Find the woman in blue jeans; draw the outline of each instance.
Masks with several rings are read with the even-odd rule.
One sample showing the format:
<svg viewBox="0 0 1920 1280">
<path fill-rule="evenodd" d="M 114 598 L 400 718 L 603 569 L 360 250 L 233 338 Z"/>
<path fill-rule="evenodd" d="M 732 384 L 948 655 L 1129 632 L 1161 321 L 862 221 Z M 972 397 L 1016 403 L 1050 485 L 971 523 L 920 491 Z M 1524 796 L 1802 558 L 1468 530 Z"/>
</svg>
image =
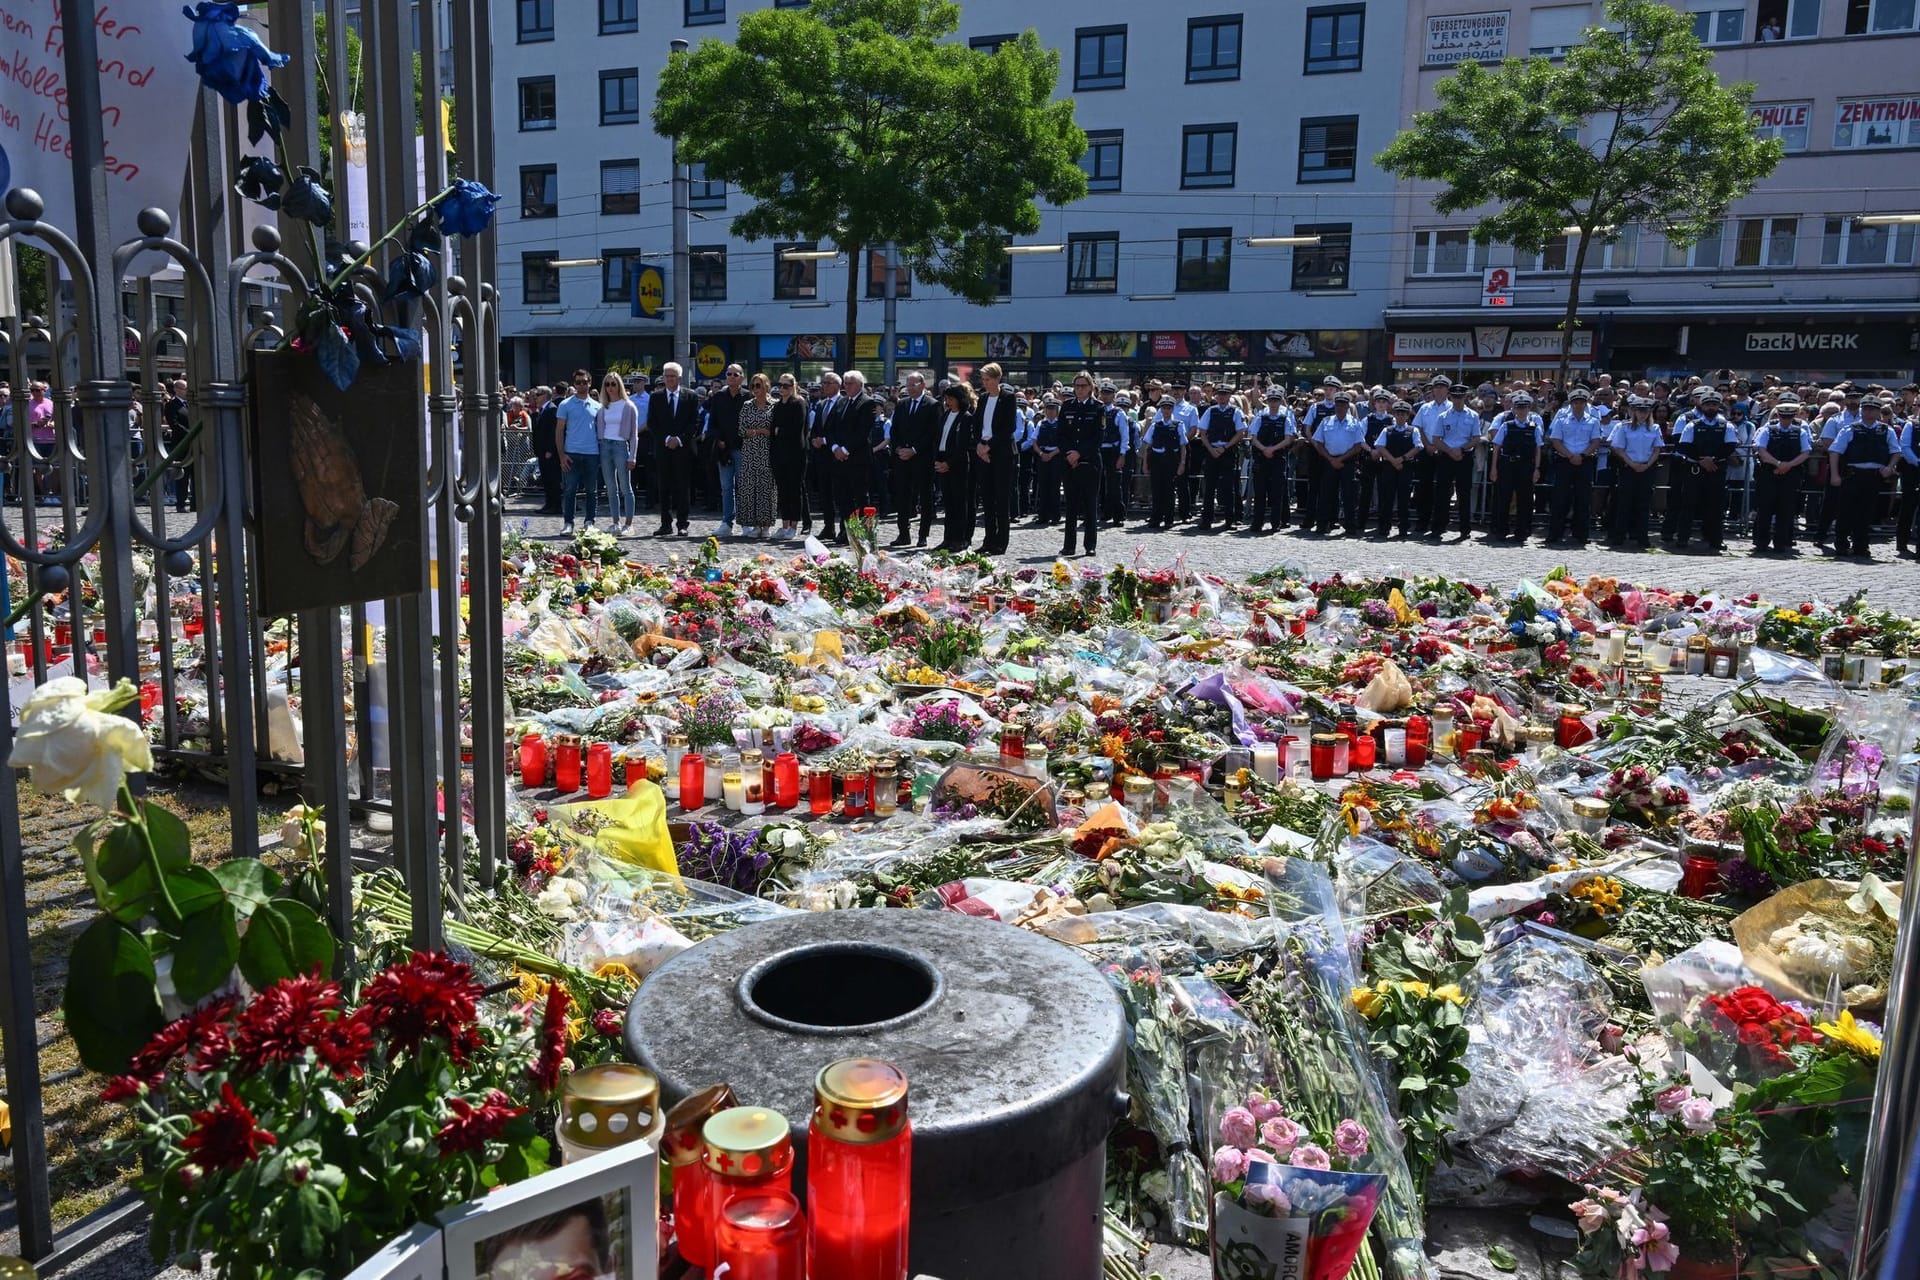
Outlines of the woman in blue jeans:
<svg viewBox="0 0 1920 1280">
<path fill-rule="evenodd" d="M 628 395 L 622 377 L 609 371 L 602 384 L 602 405 L 597 424 L 601 478 L 606 491 L 610 518 L 616 534 L 630 533 L 636 514 L 636 505 L 631 476 L 637 457 L 639 416 L 636 404 Z"/>
</svg>

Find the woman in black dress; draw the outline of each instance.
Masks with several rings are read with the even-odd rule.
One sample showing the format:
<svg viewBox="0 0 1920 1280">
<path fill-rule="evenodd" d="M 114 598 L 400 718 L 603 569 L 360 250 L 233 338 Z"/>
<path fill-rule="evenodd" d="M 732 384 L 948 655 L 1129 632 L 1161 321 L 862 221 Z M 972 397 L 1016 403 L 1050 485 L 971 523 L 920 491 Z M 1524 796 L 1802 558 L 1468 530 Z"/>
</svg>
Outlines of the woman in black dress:
<svg viewBox="0 0 1920 1280">
<path fill-rule="evenodd" d="M 797 527 L 808 520 L 804 464 L 807 442 L 807 406 L 805 398 L 798 394 L 796 379 L 791 374 L 782 374 L 778 383 L 778 397 L 772 408 L 772 435 L 770 452 L 780 526 L 773 536 L 786 541 L 797 536 Z"/>
<path fill-rule="evenodd" d="M 969 548 L 975 531 L 975 497 L 970 484 L 973 454 L 978 441 L 974 394 L 970 385 L 962 380 L 943 389 L 943 410 L 934 450 L 934 465 L 945 517 L 941 550 L 963 551 Z"/>
</svg>

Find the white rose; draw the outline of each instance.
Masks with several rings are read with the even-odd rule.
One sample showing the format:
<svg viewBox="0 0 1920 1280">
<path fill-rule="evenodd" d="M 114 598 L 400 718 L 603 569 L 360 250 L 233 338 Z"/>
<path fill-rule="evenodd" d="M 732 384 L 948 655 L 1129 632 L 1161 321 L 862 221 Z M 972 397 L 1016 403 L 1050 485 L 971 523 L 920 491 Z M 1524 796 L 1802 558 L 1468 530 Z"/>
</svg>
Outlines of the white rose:
<svg viewBox="0 0 1920 1280">
<path fill-rule="evenodd" d="M 124 679 L 111 690 L 91 692 L 81 679 L 65 676 L 39 687 L 22 709 L 9 764 L 29 768 L 32 784 L 44 792 L 61 792 L 70 802 L 83 798 L 104 811 L 112 811 L 126 773 L 151 771 L 154 760 L 142 725 L 113 713 L 138 697 L 135 687 Z"/>
</svg>

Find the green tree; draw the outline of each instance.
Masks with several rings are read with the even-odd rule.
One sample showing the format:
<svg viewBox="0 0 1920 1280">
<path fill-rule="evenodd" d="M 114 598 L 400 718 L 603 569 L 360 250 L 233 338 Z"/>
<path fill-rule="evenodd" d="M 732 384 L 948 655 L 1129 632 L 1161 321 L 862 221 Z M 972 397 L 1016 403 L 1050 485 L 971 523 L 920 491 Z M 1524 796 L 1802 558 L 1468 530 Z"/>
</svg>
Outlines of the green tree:
<svg viewBox="0 0 1920 1280">
<path fill-rule="evenodd" d="M 1505 241 L 1526 252 L 1540 252 L 1564 231 L 1575 239 L 1564 319 L 1560 382 L 1566 385 L 1583 272 L 1591 242 L 1611 240 L 1629 223 L 1655 227 L 1676 243 L 1691 244 L 1717 229 L 1729 205 L 1775 168 L 1784 151 L 1779 141 L 1758 138 L 1749 121 L 1753 84 L 1723 85 L 1712 68 L 1712 55 L 1693 34 L 1690 16 L 1656 0 L 1607 0 L 1607 27 L 1592 27 L 1558 65 L 1545 58 L 1510 59 L 1493 70 L 1469 62 L 1437 85 L 1438 107 L 1419 113 L 1375 161 L 1402 178 L 1442 182 L 1432 206 L 1441 215 L 1492 206 L 1472 228 L 1477 243 Z"/>
<path fill-rule="evenodd" d="M 316 83 L 318 115 L 316 139 L 322 176 L 331 182 L 332 132 L 338 120 L 334 100 L 335 87 L 329 83 L 330 36 L 325 14 L 317 14 L 314 19 L 316 47 Z M 356 29 L 349 24 L 345 27 L 346 47 L 346 68 L 349 82 L 341 110 L 364 111 L 362 43 Z M 426 103 L 420 50 L 415 50 L 412 60 L 416 136 L 424 133 Z M 458 146 L 450 131 L 449 146 Z"/>
<path fill-rule="evenodd" d="M 707 178 L 732 183 L 756 203 L 732 221 L 732 232 L 746 239 L 830 240 L 849 259 L 843 363 L 851 359 L 867 250 L 892 241 L 905 265 L 922 277 L 983 305 L 994 298 L 1007 236 L 1039 230 L 1038 196 L 1060 206 L 1084 196 L 1087 182 L 1076 162 L 1087 146 L 1069 100 L 1053 100 L 1060 60 L 1031 30 L 991 54 L 948 39 L 958 27 L 959 8 L 948 0 L 816 0 L 806 9 L 766 8 L 743 14 L 735 44 L 709 39 L 669 61 L 657 91 L 652 121 L 659 134 L 677 138 L 681 161 L 704 165 Z"/>
</svg>

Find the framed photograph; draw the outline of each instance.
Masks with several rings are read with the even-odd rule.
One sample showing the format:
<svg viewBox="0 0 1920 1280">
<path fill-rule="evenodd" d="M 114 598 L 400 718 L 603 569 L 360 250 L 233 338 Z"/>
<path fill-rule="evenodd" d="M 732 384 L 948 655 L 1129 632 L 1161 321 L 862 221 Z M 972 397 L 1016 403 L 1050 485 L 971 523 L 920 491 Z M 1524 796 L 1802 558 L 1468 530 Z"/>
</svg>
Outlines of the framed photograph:
<svg viewBox="0 0 1920 1280">
<path fill-rule="evenodd" d="M 447 1280 L 655 1280 L 658 1264 L 658 1151 L 651 1141 L 623 1145 L 444 1211 L 437 1219 L 442 1230 Z"/>
<path fill-rule="evenodd" d="M 420 1223 L 409 1232 L 387 1243 L 379 1252 L 347 1276 L 345 1280 L 442 1280 L 444 1265 L 441 1229 L 437 1223 Z"/>
</svg>

